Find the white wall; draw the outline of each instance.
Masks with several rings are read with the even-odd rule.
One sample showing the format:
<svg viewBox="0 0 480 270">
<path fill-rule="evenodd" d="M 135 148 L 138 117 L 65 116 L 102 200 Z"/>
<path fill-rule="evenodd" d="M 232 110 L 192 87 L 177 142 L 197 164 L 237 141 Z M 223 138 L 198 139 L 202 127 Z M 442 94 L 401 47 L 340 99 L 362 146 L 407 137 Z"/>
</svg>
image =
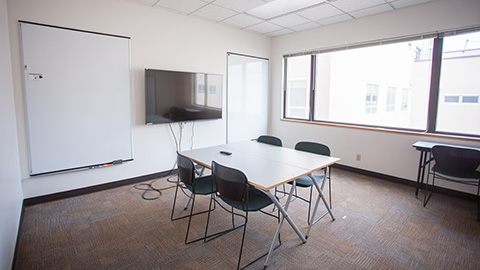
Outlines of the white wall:
<svg viewBox="0 0 480 270">
<path fill-rule="evenodd" d="M 0 269 L 10 269 L 11 267 L 17 236 L 22 205 L 23 196 L 21 183 L 19 153 L 18 148 L 17 132 L 15 118 L 14 95 L 12 80 L 12 73 L 10 53 L 10 48 L 8 40 L 7 4 L 6 0 L 0 0 L 0 86 L 0 173 L 0 259 Z"/>
<path fill-rule="evenodd" d="M 409 135 L 336 127 L 303 124 L 281 121 L 282 115 L 282 55 L 290 53 L 307 51 L 319 48 L 330 47 L 380 39 L 404 36 L 421 33 L 480 25 L 480 1 L 472 0 L 438 0 L 420 5 L 328 26 L 274 38 L 272 42 L 271 73 L 271 106 L 272 114 L 270 126 L 270 133 L 281 137 L 286 146 L 293 147 L 296 142 L 302 140 L 311 140 L 325 143 L 330 146 L 333 156 L 341 158 L 341 164 L 390 175 L 416 181 L 419 153 L 412 148 L 412 144 L 419 140 L 424 140 L 480 147 L 480 140 L 474 141 L 428 137 L 421 134 Z M 476 194 L 476 187 L 461 186 L 440 183 L 440 185 Z M 362 154 L 362 161 L 356 161 L 356 154 Z"/>
<path fill-rule="evenodd" d="M 175 162 L 175 144 L 168 125 L 144 126 L 144 68 L 151 68 L 193 71 L 223 74 L 225 90 L 227 51 L 269 58 L 271 42 L 269 38 L 264 37 L 203 20 L 197 19 L 123 0 L 84 0 L 80 1 L 66 0 L 8 0 L 8 9 L 12 58 L 21 170 L 21 174 L 25 198 L 60 192 L 153 173 L 171 169 Z M 18 20 L 22 20 L 131 37 L 132 96 L 134 161 L 119 165 L 104 168 L 37 177 L 29 177 L 28 150 L 26 139 L 21 66 Z M 225 115 L 222 120 L 200 122 L 194 123 L 194 148 L 225 143 Z M 190 149 L 191 123 L 184 128 L 184 137 L 182 149 Z M 178 137 L 178 124 L 173 125 Z"/>
</svg>

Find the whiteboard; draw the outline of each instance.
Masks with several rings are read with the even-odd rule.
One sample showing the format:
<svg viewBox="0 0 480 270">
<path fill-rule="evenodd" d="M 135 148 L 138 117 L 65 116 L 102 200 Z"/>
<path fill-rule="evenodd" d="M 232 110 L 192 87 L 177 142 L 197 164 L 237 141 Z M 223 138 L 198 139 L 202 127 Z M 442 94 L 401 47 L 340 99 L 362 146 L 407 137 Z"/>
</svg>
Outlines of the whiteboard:
<svg viewBox="0 0 480 270">
<path fill-rule="evenodd" d="M 20 21 L 24 70 L 24 86 L 27 128 L 30 162 L 30 175 L 35 175 L 84 168 L 91 168 L 133 159 L 131 101 L 130 46 L 129 38 L 70 29 Z"/>
<path fill-rule="evenodd" d="M 237 54 L 229 53 L 228 58 L 227 89 L 227 142 L 230 143 L 246 140 L 255 139 L 260 135 L 267 134 L 268 124 L 268 59 L 261 58 Z"/>
</svg>

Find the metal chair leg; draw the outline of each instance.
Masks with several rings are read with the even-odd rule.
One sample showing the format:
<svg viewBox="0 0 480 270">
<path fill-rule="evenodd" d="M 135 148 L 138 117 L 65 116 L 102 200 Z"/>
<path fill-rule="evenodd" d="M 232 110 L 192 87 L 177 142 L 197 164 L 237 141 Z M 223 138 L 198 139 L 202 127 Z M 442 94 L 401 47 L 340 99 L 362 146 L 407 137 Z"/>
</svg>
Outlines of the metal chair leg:
<svg viewBox="0 0 480 270">
<path fill-rule="evenodd" d="M 192 199 L 192 195 L 191 195 L 188 200 L 184 208 L 184 210 L 187 210 L 188 208 L 188 206 Z"/>
<path fill-rule="evenodd" d="M 331 190 L 332 192 L 331 183 L 331 171 L 330 167 L 327 167 L 328 173 L 327 172 L 328 176 L 329 190 L 329 200 L 330 208 L 334 207 L 332 205 L 332 197 Z M 324 180 L 325 182 L 325 179 Z"/>
<path fill-rule="evenodd" d="M 428 187 L 429 175 L 427 175 L 427 179 L 425 187 L 424 202 L 424 208 L 430 199 L 434 191 L 435 181 L 435 173 L 433 173 L 433 177 L 432 181 L 431 190 L 429 194 L 428 193 Z"/>
<path fill-rule="evenodd" d="M 177 195 L 178 191 L 179 183 L 179 179 L 177 179 L 176 189 L 175 192 L 173 204 L 172 208 L 171 217 L 172 222 L 174 220 L 173 216 L 174 218 L 174 210 L 175 208 Z"/>
<path fill-rule="evenodd" d="M 309 205 L 308 210 L 307 224 L 310 225 L 310 221 L 311 209 L 312 196 L 312 192 L 313 186 L 311 186 L 310 189 L 309 199 L 308 204 Z"/>
<path fill-rule="evenodd" d="M 427 201 L 428 185 L 428 179 L 430 179 L 430 171 L 427 175 L 427 182 L 425 184 L 425 194 L 423 194 L 423 207 L 425 207 L 426 206 L 428 201 Z"/>
<path fill-rule="evenodd" d="M 193 213 L 195 198 L 195 194 L 192 194 L 191 198 L 193 197 L 192 201 L 192 205 L 190 213 L 189 218 L 187 229 L 186 235 L 185 238 L 185 244 L 187 244 L 198 241 L 198 240 L 202 240 L 200 239 L 198 239 L 194 241 L 190 242 L 188 242 L 189 228 L 190 230 L 191 221 Z"/>
<path fill-rule="evenodd" d="M 428 166 L 428 171 L 427 178 L 425 186 L 424 202 L 423 206 L 425 207 L 429 200 L 433 191 L 433 189 L 435 182 L 435 173 L 433 173 L 432 188 L 431 194 L 430 194 L 427 199 L 428 189 L 428 184 L 431 173 L 432 173 L 431 168 L 431 163 L 429 163 Z M 430 159 L 431 157 L 431 152 L 430 154 Z"/>
<path fill-rule="evenodd" d="M 246 232 L 247 225 L 248 219 L 248 211 L 246 211 L 245 220 L 243 231 L 243 233 L 241 243 L 240 252 L 237 266 L 237 270 L 240 269 L 241 260 L 243 249 L 244 243 Z"/>
<path fill-rule="evenodd" d="M 209 205 L 209 211 L 207 215 L 207 221 L 205 229 L 204 241 L 205 243 L 207 239 L 208 229 L 209 221 L 210 217 L 211 207 L 214 194 L 211 194 Z"/>
</svg>

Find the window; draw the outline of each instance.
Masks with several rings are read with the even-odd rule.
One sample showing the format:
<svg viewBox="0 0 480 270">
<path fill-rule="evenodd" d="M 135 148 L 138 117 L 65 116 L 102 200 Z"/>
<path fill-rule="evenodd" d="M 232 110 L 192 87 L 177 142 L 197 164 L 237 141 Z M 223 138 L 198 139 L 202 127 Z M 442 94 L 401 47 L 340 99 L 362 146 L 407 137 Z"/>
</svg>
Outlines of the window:
<svg viewBox="0 0 480 270">
<path fill-rule="evenodd" d="M 444 102 L 447 103 L 459 103 L 460 99 L 460 96 L 444 96 Z"/>
<path fill-rule="evenodd" d="M 310 54 L 305 56 L 293 57 L 289 59 L 286 69 L 286 84 L 285 99 L 286 103 L 285 110 L 285 116 L 290 118 L 305 119 L 309 119 L 310 107 L 310 74 L 311 58 Z"/>
<path fill-rule="evenodd" d="M 462 96 L 462 103 L 478 103 L 479 99 L 479 96 Z"/>
<path fill-rule="evenodd" d="M 211 94 L 215 95 L 216 93 L 216 86 L 215 85 L 211 85 L 210 87 L 209 85 L 209 94 Z"/>
<path fill-rule="evenodd" d="M 457 96 L 444 96 L 444 103 L 457 103 L 470 104 L 474 104 L 478 103 L 479 100 L 479 96 L 461 96 L 455 95 Z"/>
<path fill-rule="evenodd" d="M 297 56 L 284 56 L 284 118 L 303 119 L 303 120 L 420 131 L 435 133 L 442 133 L 480 136 L 480 78 L 477 74 L 480 69 L 480 33 L 462 29 L 462 34 L 445 33 L 426 35 L 416 38 L 403 39 L 397 42 L 392 40 L 344 47 Z"/>
<path fill-rule="evenodd" d="M 391 112 L 395 111 L 395 96 L 396 88 L 394 87 L 388 87 L 387 90 L 387 95 L 386 108 L 386 112 Z"/>
<path fill-rule="evenodd" d="M 201 94 L 205 94 L 205 85 L 203 84 L 198 84 L 198 92 L 196 93 Z"/>
<path fill-rule="evenodd" d="M 439 88 L 440 88 L 439 94 L 445 98 L 443 103 L 439 103 L 436 121 L 436 130 L 448 133 L 456 133 L 480 135 L 480 107 L 478 103 L 478 98 L 480 94 L 480 32 L 475 32 L 466 34 L 444 37 L 443 40 L 443 46 L 442 59 Z"/>
<path fill-rule="evenodd" d="M 314 94 L 313 117 L 309 119 L 307 114 L 303 119 L 309 120 L 372 126 L 384 126 L 408 129 L 424 129 L 426 125 L 428 108 L 425 104 L 428 103 L 431 62 L 431 56 L 433 45 L 433 39 L 413 41 L 342 50 L 317 54 L 312 55 L 314 65 L 312 80 L 314 80 L 315 89 Z M 412 89 L 415 96 L 411 98 L 414 103 L 403 111 L 396 110 L 396 89 Z M 296 61 L 297 65 L 303 64 L 302 69 L 309 69 L 310 62 L 300 63 Z M 288 66 L 295 57 L 285 58 Z M 309 93 L 305 93 L 304 97 L 309 98 Z M 309 78 L 308 74 L 303 73 L 305 78 Z M 287 68 L 287 78 L 289 74 L 290 68 Z M 288 113 L 284 117 L 289 118 Z"/>
<path fill-rule="evenodd" d="M 367 84 L 366 103 L 365 115 L 366 114 L 376 114 L 377 112 L 377 107 L 378 101 L 377 103 L 378 97 L 378 85 L 371 84 Z"/>
</svg>

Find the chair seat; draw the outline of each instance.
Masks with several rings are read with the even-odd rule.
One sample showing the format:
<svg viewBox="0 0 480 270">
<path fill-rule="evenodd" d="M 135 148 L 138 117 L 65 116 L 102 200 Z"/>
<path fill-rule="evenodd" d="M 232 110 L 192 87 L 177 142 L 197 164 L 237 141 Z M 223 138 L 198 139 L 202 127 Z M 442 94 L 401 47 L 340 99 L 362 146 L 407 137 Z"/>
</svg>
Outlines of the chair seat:
<svg viewBox="0 0 480 270">
<path fill-rule="evenodd" d="M 313 182 L 309 176 L 307 175 L 300 178 L 296 179 L 296 186 L 303 187 L 309 187 L 313 186 Z M 324 176 L 322 175 L 314 175 L 314 177 L 317 183 L 321 183 L 324 179 Z M 287 183 L 293 185 L 293 181 L 289 182 Z"/>
<path fill-rule="evenodd" d="M 195 194 L 206 195 L 213 193 L 216 189 L 215 181 L 214 180 L 212 175 L 207 175 L 209 176 L 204 176 L 196 178 L 195 183 Z M 193 186 L 191 185 L 186 185 L 187 189 L 189 189 L 193 194 Z"/>
<path fill-rule="evenodd" d="M 220 197 L 224 202 L 237 209 L 244 211 L 257 211 L 262 209 L 272 204 L 273 203 L 272 201 L 266 194 L 259 190 L 252 187 L 251 189 L 250 187 L 249 191 L 248 209 L 244 208 L 243 202 L 234 201 L 223 197 Z"/>
</svg>

